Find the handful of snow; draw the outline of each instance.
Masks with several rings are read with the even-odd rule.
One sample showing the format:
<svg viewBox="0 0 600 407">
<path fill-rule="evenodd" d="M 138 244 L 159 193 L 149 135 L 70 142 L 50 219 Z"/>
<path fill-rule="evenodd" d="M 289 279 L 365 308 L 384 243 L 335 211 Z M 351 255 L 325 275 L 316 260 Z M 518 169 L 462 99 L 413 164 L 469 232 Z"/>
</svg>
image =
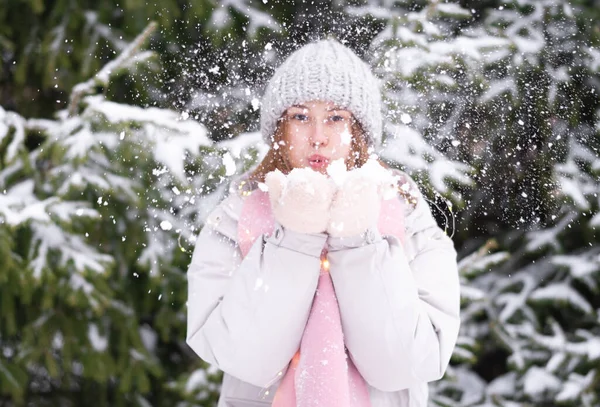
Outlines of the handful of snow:
<svg viewBox="0 0 600 407">
<path fill-rule="evenodd" d="M 382 166 L 376 159 L 370 158 L 362 167 L 350 170 L 347 170 L 343 159 L 339 159 L 332 162 L 327 168 L 327 172 L 338 188 L 340 188 L 347 182 L 353 182 L 366 180 L 376 185 L 382 197 L 386 200 L 394 198 L 397 192 L 396 187 L 399 177 L 392 174 L 392 172 Z"/>
<path fill-rule="evenodd" d="M 330 179 L 325 175 L 313 170 L 308 167 L 303 168 L 294 168 L 287 176 L 279 170 L 275 170 L 267 175 L 269 179 L 261 189 L 264 191 L 271 189 L 271 193 L 273 193 L 272 189 L 274 188 L 278 189 L 276 195 L 280 197 L 285 196 L 288 189 L 290 189 L 301 186 L 308 195 L 313 195 L 317 192 L 315 188 L 321 189 L 322 188 L 327 190 L 336 188 L 335 187 Z"/>
<path fill-rule="evenodd" d="M 384 200 L 392 199 L 397 195 L 396 186 L 400 177 L 392 174 L 392 172 L 385 168 L 375 159 L 371 158 L 361 167 L 348 171 L 345 164 L 344 159 L 340 158 L 332 162 L 327 169 L 327 173 L 337 189 L 341 188 L 346 182 L 354 182 L 360 180 L 367 180 L 377 185 L 379 191 Z M 276 194 L 281 197 L 285 195 L 286 189 L 295 185 L 306 184 L 309 188 L 309 193 L 314 194 L 314 185 L 323 185 L 323 179 L 324 175 L 307 167 L 303 168 L 294 168 L 287 176 L 278 170 L 273 171 L 270 177 L 272 177 L 271 183 L 275 180 L 281 190 Z M 266 193 L 269 189 L 266 183 L 260 183 L 259 188 Z"/>
</svg>

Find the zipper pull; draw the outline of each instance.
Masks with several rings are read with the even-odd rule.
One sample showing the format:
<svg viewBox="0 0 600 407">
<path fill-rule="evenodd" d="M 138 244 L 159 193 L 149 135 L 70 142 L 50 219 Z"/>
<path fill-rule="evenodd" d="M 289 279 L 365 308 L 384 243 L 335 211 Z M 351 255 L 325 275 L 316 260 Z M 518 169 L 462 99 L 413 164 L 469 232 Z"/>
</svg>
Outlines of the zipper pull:
<svg viewBox="0 0 600 407">
<path fill-rule="evenodd" d="M 287 370 L 287 366 L 286 368 L 278 372 L 265 387 L 261 388 L 259 395 L 260 399 L 263 400 L 271 395 L 271 391 L 273 386 L 279 381 L 282 379 Z"/>
</svg>

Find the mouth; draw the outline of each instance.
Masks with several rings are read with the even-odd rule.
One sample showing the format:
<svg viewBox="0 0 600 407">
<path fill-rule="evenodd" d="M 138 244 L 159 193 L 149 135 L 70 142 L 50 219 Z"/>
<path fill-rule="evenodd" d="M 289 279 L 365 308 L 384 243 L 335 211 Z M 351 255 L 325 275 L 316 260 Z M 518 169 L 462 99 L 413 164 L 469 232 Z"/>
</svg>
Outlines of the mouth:
<svg viewBox="0 0 600 407">
<path fill-rule="evenodd" d="M 326 157 L 316 154 L 312 155 L 308 157 L 308 162 L 311 168 L 316 169 L 326 168 L 329 164 L 329 159 Z"/>
</svg>

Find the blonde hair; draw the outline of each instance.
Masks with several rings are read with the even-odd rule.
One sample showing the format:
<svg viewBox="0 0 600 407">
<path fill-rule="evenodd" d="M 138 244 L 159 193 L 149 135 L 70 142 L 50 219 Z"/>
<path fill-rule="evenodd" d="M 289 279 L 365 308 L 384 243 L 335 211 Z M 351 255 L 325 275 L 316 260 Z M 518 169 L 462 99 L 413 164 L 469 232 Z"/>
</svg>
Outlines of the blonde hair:
<svg viewBox="0 0 600 407">
<path fill-rule="evenodd" d="M 284 140 L 287 129 L 288 123 L 286 119 L 279 119 L 272 140 L 273 142 L 270 149 L 254 171 L 249 175 L 248 180 L 258 182 L 264 182 L 266 174 L 277 169 L 287 175 L 293 169 L 288 162 L 287 155 L 289 148 L 288 143 L 279 143 Z M 361 167 L 369 159 L 369 147 L 366 135 L 362 127 L 358 121 L 353 118 L 351 129 L 352 138 L 351 139 L 350 153 L 346 161 L 346 166 L 348 170 Z M 383 167 L 388 168 L 390 167 L 383 162 L 378 160 Z M 276 144 L 277 148 L 273 148 Z"/>
</svg>

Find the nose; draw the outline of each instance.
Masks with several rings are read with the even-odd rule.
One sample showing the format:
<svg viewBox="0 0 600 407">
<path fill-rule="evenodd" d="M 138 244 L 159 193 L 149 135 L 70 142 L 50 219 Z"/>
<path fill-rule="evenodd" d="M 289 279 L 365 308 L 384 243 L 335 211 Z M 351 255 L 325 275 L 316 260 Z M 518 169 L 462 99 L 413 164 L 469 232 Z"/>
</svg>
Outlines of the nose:
<svg viewBox="0 0 600 407">
<path fill-rule="evenodd" d="M 327 145 L 328 141 L 328 136 L 325 129 L 325 123 L 321 120 L 315 120 L 310 137 L 310 141 L 312 145 L 319 147 Z"/>
</svg>

